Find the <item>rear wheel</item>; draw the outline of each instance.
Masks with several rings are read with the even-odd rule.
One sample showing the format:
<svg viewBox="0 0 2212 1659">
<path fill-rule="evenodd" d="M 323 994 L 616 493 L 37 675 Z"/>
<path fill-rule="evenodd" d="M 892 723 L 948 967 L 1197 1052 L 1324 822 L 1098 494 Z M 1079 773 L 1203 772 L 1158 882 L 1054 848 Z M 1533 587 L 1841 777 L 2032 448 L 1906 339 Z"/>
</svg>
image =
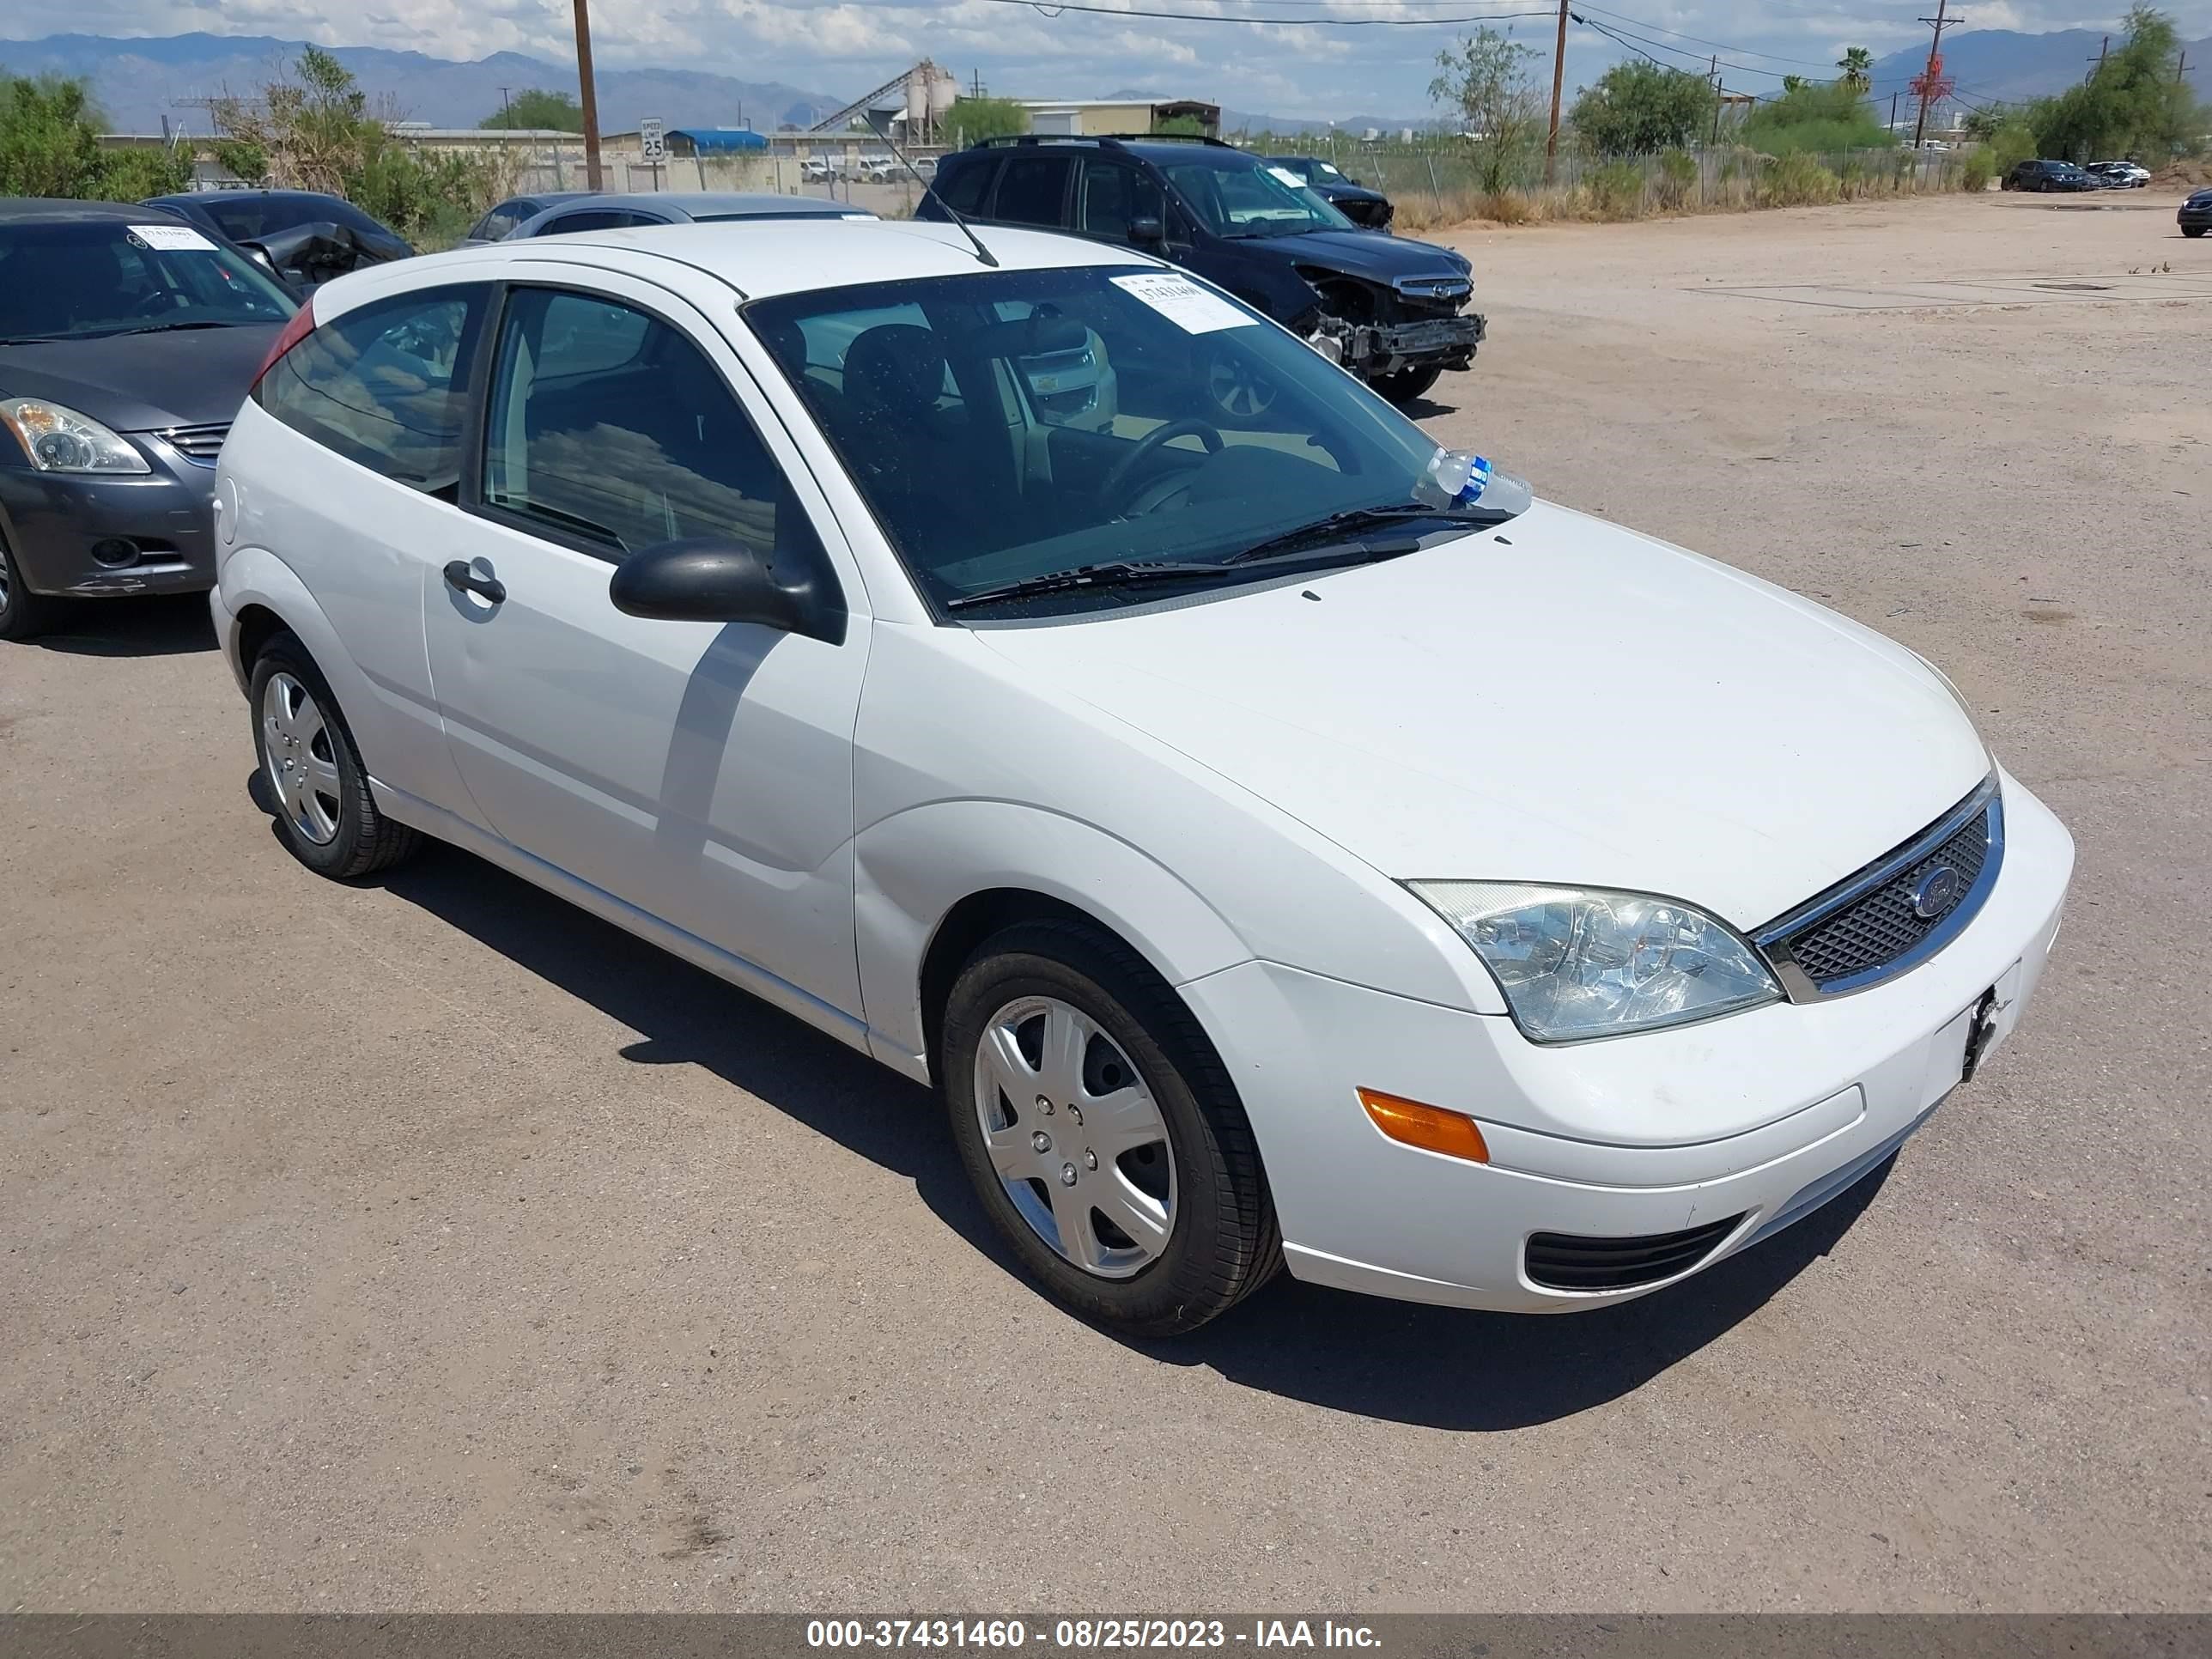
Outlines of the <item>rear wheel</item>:
<svg viewBox="0 0 2212 1659">
<path fill-rule="evenodd" d="M 1074 921 L 1018 924 L 985 942 L 959 975 L 948 999 L 939 1051 L 942 1085 L 956 1146 L 986 1210 L 1029 1272 L 1069 1309 L 1128 1334 L 1157 1336 L 1188 1331 L 1217 1316 L 1270 1278 L 1280 1258 L 1279 1237 L 1249 1125 L 1219 1059 L 1188 1009 L 1132 950 L 1102 932 Z"/>
<path fill-rule="evenodd" d="M 389 867 L 416 851 L 421 838 L 416 831 L 383 816 L 374 801 L 356 747 L 327 683 L 296 637 L 282 632 L 269 641 L 256 660 L 250 683 L 256 750 L 264 781 L 274 799 L 277 830 L 288 850 L 311 871 L 337 879 L 351 878 Z"/>
<path fill-rule="evenodd" d="M 24 582 L 20 570 L 15 566 L 4 539 L 0 541 L 0 640 L 23 641 L 35 637 L 52 627 L 61 603 L 46 596 L 33 593 Z"/>
<path fill-rule="evenodd" d="M 1419 398 L 1435 385 L 1442 372 L 1440 366 L 1409 368 L 1373 378 L 1369 383 L 1372 389 L 1392 404 L 1401 406 Z"/>
</svg>

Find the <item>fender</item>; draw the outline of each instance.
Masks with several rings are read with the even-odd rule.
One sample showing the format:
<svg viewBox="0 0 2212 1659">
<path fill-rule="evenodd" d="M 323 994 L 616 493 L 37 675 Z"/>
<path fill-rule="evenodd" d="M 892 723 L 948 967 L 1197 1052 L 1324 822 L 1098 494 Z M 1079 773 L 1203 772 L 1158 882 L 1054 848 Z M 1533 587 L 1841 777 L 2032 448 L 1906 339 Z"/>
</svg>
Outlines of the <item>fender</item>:
<svg viewBox="0 0 2212 1659">
<path fill-rule="evenodd" d="M 856 838 L 856 947 L 872 1052 L 886 1063 L 925 1082 L 928 1076 L 921 985 L 922 963 L 939 925 L 961 899 L 1004 887 L 1035 891 L 1083 910 L 1117 933 L 1173 985 L 1249 960 L 1253 952 L 1217 911 L 1185 883 L 1139 849 L 1074 817 L 999 799 L 939 800 L 908 809 L 871 825 Z"/>
<path fill-rule="evenodd" d="M 215 598 L 230 618 L 222 645 L 243 686 L 250 678 L 251 665 L 240 660 L 240 617 L 248 607 L 259 606 L 271 611 L 298 637 L 331 686 L 368 774 L 380 809 L 401 821 L 428 828 L 408 802 L 411 795 L 473 819 L 474 811 L 454 765 L 438 710 L 398 688 L 380 684 L 362 671 L 321 606 L 288 562 L 266 546 L 242 544 L 224 552 Z"/>
</svg>

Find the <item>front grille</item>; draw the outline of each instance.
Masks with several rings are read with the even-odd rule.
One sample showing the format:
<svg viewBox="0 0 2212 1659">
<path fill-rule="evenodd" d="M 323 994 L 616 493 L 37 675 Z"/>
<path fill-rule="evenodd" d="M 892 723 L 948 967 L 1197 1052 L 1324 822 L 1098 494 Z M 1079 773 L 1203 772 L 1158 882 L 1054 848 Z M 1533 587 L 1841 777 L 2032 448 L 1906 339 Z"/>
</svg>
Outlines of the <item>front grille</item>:
<svg viewBox="0 0 2212 1659">
<path fill-rule="evenodd" d="M 226 423 L 172 428 L 156 434 L 188 459 L 204 465 L 214 465 L 231 426 Z"/>
<path fill-rule="evenodd" d="M 1762 932 L 1757 939 L 1797 1000 L 1861 988 L 1920 962 L 1966 923 L 1986 896 L 2002 853 L 2001 804 L 1992 782 L 1984 785 L 1918 836 Z M 1943 867 L 1954 872 L 1948 894 L 1934 893 L 1924 885 Z"/>
<path fill-rule="evenodd" d="M 1524 1250 L 1527 1277 L 1534 1284 L 1555 1290 L 1587 1291 L 1623 1289 L 1653 1284 L 1686 1273 L 1704 1261 L 1743 1220 L 1739 1214 L 1698 1227 L 1664 1234 L 1614 1237 L 1540 1233 L 1530 1236 Z"/>
</svg>

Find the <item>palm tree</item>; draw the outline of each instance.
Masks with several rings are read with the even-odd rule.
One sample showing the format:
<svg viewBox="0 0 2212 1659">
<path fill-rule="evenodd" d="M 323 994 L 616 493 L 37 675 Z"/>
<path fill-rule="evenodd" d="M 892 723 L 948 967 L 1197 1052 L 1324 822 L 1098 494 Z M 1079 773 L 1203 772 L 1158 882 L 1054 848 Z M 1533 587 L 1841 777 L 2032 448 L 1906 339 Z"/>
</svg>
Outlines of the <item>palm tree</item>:
<svg viewBox="0 0 2212 1659">
<path fill-rule="evenodd" d="M 1844 84 L 1856 94 L 1863 97 L 1871 88 L 1873 60 L 1870 50 L 1862 46 L 1847 47 L 1843 58 L 1838 61 L 1837 67 L 1842 70 Z"/>
</svg>

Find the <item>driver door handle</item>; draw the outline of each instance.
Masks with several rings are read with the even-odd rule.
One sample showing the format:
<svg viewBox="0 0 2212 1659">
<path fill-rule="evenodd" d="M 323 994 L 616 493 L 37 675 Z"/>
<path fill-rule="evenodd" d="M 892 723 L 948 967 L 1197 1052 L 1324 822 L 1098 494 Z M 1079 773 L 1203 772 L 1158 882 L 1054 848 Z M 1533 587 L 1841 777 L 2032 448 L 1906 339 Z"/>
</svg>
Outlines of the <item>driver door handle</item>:
<svg viewBox="0 0 2212 1659">
<path fill-rule="evenodd" d="M 443 568 L 443 576 L 447 585 L 458 591 L 466 591 L 477 594 L 493 605 L 501 605 L 507 595 L 504 584 L 493 576 L 480 574 L 467 562 L 457 560 L 447 563 Z"/>
</svg>

